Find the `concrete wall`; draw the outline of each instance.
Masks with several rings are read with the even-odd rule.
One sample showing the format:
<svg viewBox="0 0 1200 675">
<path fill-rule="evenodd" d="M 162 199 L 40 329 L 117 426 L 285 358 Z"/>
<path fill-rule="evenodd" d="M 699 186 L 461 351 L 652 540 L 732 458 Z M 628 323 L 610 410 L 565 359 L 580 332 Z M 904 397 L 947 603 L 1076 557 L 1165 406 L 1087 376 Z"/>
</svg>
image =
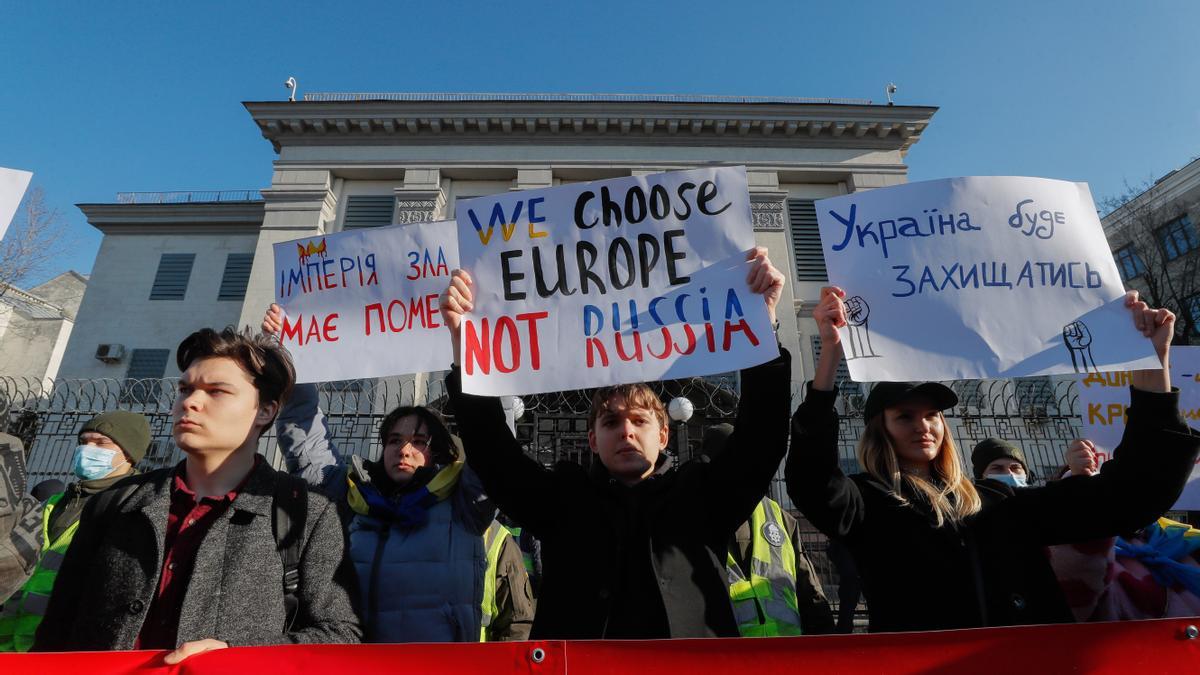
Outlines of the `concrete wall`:
<svg viewBox="0 0 1200 675">
<path fill-rule="evenodd" d="M 243 301 L 218 301 L 217 296 L 228 253 L 253 253 L 257 236 L 222 234 L 108 234 L 102 241 L 84 299 L 79 309 L 71 338 L 58 376 L 68 378 L 123 378 L 129 366 L 129 355 L 133 349 L 172 349 L 165 376 L 179 375 L 174 363 L 174 350 L 184 337 L 202 327 L 220 328 L 238 322 Z M 161 257 L 165 253 L 192 253 L 196 255 L 184 301 L 148 300 Z M 94 358 L 97 346 L 106 342 L 125 345 L 126 355 L 119 363 L 108 364 Z"/>
</svg>

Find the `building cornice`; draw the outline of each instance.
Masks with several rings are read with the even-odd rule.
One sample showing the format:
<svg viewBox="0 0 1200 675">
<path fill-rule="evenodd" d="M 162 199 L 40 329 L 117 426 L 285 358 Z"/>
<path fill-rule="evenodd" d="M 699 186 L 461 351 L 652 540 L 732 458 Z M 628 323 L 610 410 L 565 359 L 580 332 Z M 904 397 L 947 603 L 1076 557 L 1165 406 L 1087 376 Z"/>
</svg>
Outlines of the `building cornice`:
<svg viewBox="0 0 1200 675">
<path fill-rule="evenodd" d="M 1196 200 L 1195 196 L 1200 190 L 1200 159 L 1196 159 L 1183 167 L 1168 174 L 1128 202 L 1102 218 L 1102 223 L 1107 234 L 1125 227 L 1126 221 L 1147 212 L 1158 212 L 1162 216 L 1167 217 L 1170 205 L 1177 204 L 1185 208 L 1191 205 L 1186 200 Z"/>
<path fill-rule="evenodd" d="M 105 234 L 177 234 L 192 233 L 215 234 L 256 234 L 262 226 L 265 205 L 263 201 L 233 202 L 157 204 L 116 204 L 106 203 L 76 204 L 91 225 Z"/>
<path fill-rule="evenodd" d="M 277 152 L 285 145 L 440 144 L 453 143 L 503 144 L 508 143 L 581 144 L 600 142 L 616 145 L 711 145 L 768 147 L 849 147 L 906 151 L 921 138 L 937 107 L 830 103 L 765 103 L 553 100 L 373 101 L 320 101 L 246 102 L 242 103 Z"/>
</svg>

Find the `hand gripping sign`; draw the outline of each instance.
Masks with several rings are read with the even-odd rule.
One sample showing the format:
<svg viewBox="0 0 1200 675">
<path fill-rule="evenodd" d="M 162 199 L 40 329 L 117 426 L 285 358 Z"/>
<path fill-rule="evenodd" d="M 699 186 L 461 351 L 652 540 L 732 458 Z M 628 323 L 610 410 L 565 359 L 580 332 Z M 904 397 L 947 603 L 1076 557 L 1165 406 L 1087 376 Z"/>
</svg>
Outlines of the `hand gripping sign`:
<svg viewBox="0 0 1200 675">
<path fill-rule="evenodd" d="M 474 278 L 474 309 L 464 319 L 461 330 L 464 391 L 489 395 L 534 393 L 718 373 L 762 363 L 778 353 L 763 299 L 748 290 L 746 254 L 754 245 L 745 168 L 704 169 L 616 179 L 504 194 L 458 202 L 456 213 L 463 266 Z"/>
<path fill-rule="evenodd" d="M 1123 304 L 1124 290 L 1086 184 L 1023 177 L 965 177 L 900 185 L 816 201 L 816 209 L 830 282 L 845 289 L 848 324 L 841 333 L 851 376 L 858 381 L 950 380 L 1094 372 L 1102 369 L 1158 367 L 1152 344 L 1135 329 Z"/>
<path fill-rule="evenodd" d="M 438 296 L 448 283 L 450 273 L 458 264 L 457 238 L 451 220 L 348 231 L 315 236 L 274 244 L 276 301 L 286 312 L 280 340 L 294 358 L 298 383 L 389 376 L 447 369 L 453 358 L 438 306 Z"/>
</svg>

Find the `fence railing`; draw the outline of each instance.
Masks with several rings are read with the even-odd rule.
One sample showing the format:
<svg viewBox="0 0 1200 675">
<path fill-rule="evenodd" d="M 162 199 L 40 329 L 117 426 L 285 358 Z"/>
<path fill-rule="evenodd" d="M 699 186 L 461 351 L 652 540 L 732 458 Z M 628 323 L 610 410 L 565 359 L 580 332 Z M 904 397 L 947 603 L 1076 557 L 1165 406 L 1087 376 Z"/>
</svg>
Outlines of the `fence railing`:
<svg viewBox="0 0 1200 675">
<path fill-rule="evenodd" d="M 176 191 L 154 192 L 117 192 L 116 203 L 121 204 L 164 204 L 262 201 L 263 199 L 260 190 L 218 190 L 214 191 Z"/>
<path fill-rule="evenodd" d="M 108 379 L 39 381 L 34 379 L 0 377 L 0 405 L 12 433 L 22 437 L 30 450 L 30 470 L 38 477 L 66 477 L 78 429 L 90 417 L 109 410 L 124 409 L 142 413 L 150 420 L 154 442 L 145 466 L 162 466 L 182 457 L 172 442 L 170 414 L 178 381 L 174 379 L 134 380 Z M 947 414 L 948 425 L 965 458 L 980 439 L 998 436 L 1024 449 L 1032 473 L 1040 480 L 1050 476 L 1062 462 L 1064 445 L 1080 434 L 1075 381 L 1019 380 L 986 382 L 965 381 L 948 383 L 960 394 L 961 404 Z M 401 405 L 424 404 L 443 412 L 452 426 L 457 422 L 448 406 L 443 373 L 433 373 L 421 378 L 364 380 L 320 384 L 320 399 L 339 449 L 369 458 L 379 451 L 377 426 L 389 410 Z M 586 463 L 591 460 L 586 441 L 590 391 L 580 390 L 521 397 L 524 414 L 517 423 L 518 436 L 533 457 L 548 463 L 565 459 Z M 664 401 L 683 396 L 692 402 L 695 414 L 686 424 L 673 423 L 672 450 L 685 460 L 697 454 L 706 427 L 734 419 L 738 400 L 737 374 L 652 383 Z M 854 384 L 841 394 L 838 406 L 844 417 L 839 434 L 840 459 L 846 471 L 858 471 L 854 446 L 863 429 L 862 410 L 865 398 Z M 273 430 L 263 436 L 262 451 L 278 465 Z M 798 404 L 804 390 L 800 383 L 793 383 L 793 404 Z"/>
</svg>

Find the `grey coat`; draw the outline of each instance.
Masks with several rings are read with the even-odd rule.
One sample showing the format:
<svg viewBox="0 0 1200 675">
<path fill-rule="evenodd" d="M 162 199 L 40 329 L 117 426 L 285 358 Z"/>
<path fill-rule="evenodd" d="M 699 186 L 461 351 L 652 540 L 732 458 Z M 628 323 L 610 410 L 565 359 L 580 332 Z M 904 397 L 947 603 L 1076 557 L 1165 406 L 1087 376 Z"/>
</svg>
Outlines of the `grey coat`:
<svg viewBox="0 0 1200 675">
<path fill-rule="evenodd" d="M 343 533 L 336 507 L 319 493 L 309 492 L 300 570 L 299 613 L 290 631 L 285 631 L 286 615 L 282 585 L 283 566 L 275 541 L 272 524 L 274 484 L 284 476 L 260 460 L 229 509 L 213 523 L 200 546 L 181 612 L 177 636 L 178 643 L 213 637 L 234 646 L 300 643 L 358 643 L 362 632 L 351 603 L 352 570 L 345 555 Z M 126 650 L 133 648 L 158 587 L 174 470 L 167 468 L 127 479 L 139 485 L 107 518 L 94 513 L 97 500 L 90 500 L 82 515 L 80 526 L 58 575 L 47 612 L 37 634 L 33 651 Z"/>
</svg>

